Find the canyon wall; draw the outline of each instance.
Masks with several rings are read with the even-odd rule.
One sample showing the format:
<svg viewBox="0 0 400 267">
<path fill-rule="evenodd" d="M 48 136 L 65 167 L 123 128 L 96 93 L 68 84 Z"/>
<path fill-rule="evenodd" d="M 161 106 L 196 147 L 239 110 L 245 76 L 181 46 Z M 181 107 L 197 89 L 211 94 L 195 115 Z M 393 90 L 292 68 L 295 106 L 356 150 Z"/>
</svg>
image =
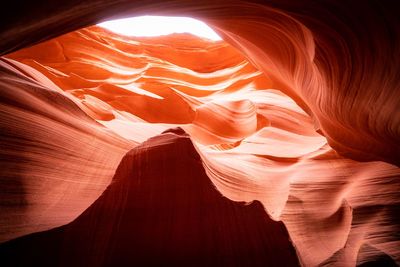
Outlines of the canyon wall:
<svg viewBox="0 0 400 267">
<path fill-rule="evenodd" d="M 399 20 L 394 3 L 389 1 L 352 1 L 346 3 L 307 1 L 300 3 L 292 1 L 267 1 L 263 4 L 243 1 L 190 3 L 178 1 L 144 2 L 140 4 L 122 1 L 68 2 L 56 7 L 30 6 L 16 10 L 0 32 L 1 40 L 0 49 L 5 56 L 1 59 L 1 137 L 2 151 L 0 237 L 2 241 L 70 223 L 99 198 L 110 182 L 123 155 L 140 143 L 170 128 L 179 127 L 189 134 L 207 175 L 218 191 L 229 200 L 250 203 L 258 200 L 272 219 L 284 222 L 301 264 L 307 266 L 327 265 L 354 266 L 386 254 L 399 264 L 399 188 L 400 130 Z M 155 38 L 131 38 L 119 36 L 96 27 L 82 29 L 24 49 L 20 49 L 108 18 L 149 13 L 169 15 L 186 15 L 203 19 L 227 41 L 214 43 L 191 36 L 177 35 Z"/>
</svg>

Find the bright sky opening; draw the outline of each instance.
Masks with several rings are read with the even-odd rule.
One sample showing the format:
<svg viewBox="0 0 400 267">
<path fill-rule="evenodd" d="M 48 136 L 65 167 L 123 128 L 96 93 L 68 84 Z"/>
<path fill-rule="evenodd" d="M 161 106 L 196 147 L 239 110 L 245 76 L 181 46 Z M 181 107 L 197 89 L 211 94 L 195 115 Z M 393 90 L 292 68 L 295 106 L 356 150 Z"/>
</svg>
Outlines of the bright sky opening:
<svg viewBox="0 0 400 267">
<path fill-rule="evenodd" d="M 166 35 L 174 33 L 190 33 L 197 36 L 209 39 L 215 41 L 222 39 L 205 23 L 195 19 L 186 17 L 175 17 L 153 16 L 141 16 L 139 17 L 134 17 L 122 19 L 107 21 L 97 25 L 100 26 L 116 33 L 128 36 L 155 36 Z"/>
</svg>

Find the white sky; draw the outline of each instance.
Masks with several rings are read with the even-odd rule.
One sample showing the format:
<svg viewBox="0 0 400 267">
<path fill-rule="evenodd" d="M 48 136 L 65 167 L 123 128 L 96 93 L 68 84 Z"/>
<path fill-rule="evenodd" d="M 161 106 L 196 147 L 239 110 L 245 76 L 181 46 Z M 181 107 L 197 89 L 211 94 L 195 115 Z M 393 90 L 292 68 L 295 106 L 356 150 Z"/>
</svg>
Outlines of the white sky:
<svg viewBox="0 0 400 267">
<path fill-rule="evenodd" d="M 100 26 L 116 33 L 129 36 L 155 36 L 166 35 L 174 33 L 181 33 L 185 32 L 215 41 L 221 39 L 211 28 L 201 21 L 186 17 L 174 17 L 152 16 L 139 16 L 141 17 L 136 17 L 107 21 L 97 25 Z"/>
</svg>

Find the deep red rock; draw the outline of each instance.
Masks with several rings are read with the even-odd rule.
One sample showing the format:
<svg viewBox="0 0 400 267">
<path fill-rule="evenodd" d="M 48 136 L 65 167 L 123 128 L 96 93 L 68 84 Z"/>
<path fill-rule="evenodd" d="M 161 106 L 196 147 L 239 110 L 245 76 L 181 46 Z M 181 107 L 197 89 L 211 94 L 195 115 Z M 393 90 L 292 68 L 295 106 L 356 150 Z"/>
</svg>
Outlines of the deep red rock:
<svg viewBox="0 0 400 267">
<path fill-rule="evenodd" d="M 213 265 L 234 266 L 298 266 L 297 257 L 283 223 L 273 221 L 268 217 L 260 203 L 256 201 L 250 204 L 234 202 L 222 196 L 215 188 L 205 173 L 202 163 L 187 134 L 178 130 L 172 130 L 161 135 L 154 137 L 127 153 L 119 164 L 112 182 L 104 192 L 86 211 L 70 224 L 44 232 L 29 235 L 0 245 L 0 256 L 3 266 L 148 266 L 209 266 Z"/>
</svg>

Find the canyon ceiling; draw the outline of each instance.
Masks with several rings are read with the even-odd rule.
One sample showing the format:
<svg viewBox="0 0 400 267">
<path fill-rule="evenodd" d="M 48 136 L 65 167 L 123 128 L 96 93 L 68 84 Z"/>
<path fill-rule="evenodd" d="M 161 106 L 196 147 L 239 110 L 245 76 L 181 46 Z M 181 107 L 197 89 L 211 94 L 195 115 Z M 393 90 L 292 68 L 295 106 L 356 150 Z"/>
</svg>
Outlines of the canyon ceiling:
<svg viewBox="0 0 400 267">
<path fill-rule="evenodd" d="M 396 1 L 117 1 L 84 1 L 68 0 L 56 5 L 41 1 L 19 5 L 18 0 L 2 11 L 0 33 L 0 165 L 0 259 L 7 265 L 111 266 L 132 264 L 161 265 L 295 266 L 353 266 L 371 263 L 393 265 L 400 263 L 400 57 L 400 18 Z M 93 25 L 105 20 L 145 14 L 192 17 L 205 22 L 224 39 L 215 43 L 186 33 L 152 38 L 122 36 Z"/>
</svg>

